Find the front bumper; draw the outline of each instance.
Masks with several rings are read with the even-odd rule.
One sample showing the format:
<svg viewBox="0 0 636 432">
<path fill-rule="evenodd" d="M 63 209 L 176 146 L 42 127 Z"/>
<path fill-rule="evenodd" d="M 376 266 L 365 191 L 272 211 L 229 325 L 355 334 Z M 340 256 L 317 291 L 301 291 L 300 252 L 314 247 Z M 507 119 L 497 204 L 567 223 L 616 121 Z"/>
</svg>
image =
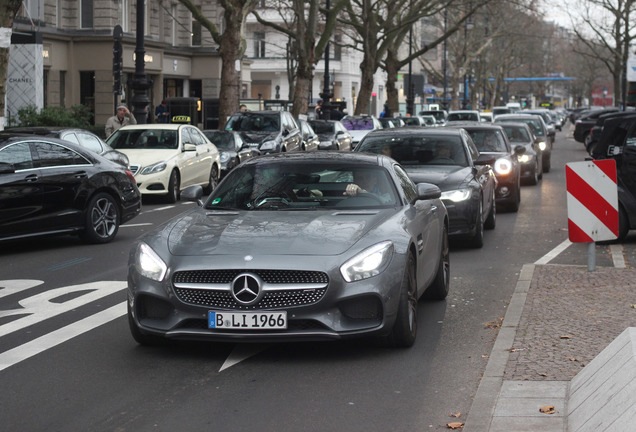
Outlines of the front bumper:
<svg viewBox="0 0 636 432">
<path fill-rule="evenodd" d="M 249 268 L 241 265 L 210 269 L 210 257 L 178 257 L 179 264 L 170 268 L 165 281 L 161 283 L 145 278 L 131 264 L 128 279 L 128 299 L 132 321 L 142 333 L 174 339 L 221 341 L 259 341 L 264 342 L 320 340 L 335 340 L 345 338 L 388 334 L 392 328 L 396 317 L 405 256 L 395 252 L 387 269 L 379 275 L 365 280 L 348 283 L 340 275 L 339 266 L 342 261 L 340 257 L 277 256 L 277 280 L 286 280 L 290 283 L 282 283 L 273 298 L 265 297 L 253 306 L 238 305 L 230 292 L 232 275 L 250 272 L 261 275 L 271 271 L 262 268 L 272 268 L 270 259 L 253 259 Z M 287 311 L 288 328 L 283 330 L 221 330 L 208 328 L 208 314 L 211 310 L 228 312 L 253 311 Z M 324 287 L 299 283 L 300 274 L 308 271 L 321 275 Z M 205 275 L 213 275 L 209 282 L 199 283 L 183 282 L 183 274 L 195 274 L 194 280 L 207 280 Z M 225 261 L 223 257 L 215 258 L 215 264 Z M 313 264 L 321 261 L 331 265 L 317 266 Z M 223 282 L 216 277 L 222 273 Z M 288 274 L 297 275 L 286 279 Z M 236 256 L 231 261 L 238 262 Z"/>
</svg>

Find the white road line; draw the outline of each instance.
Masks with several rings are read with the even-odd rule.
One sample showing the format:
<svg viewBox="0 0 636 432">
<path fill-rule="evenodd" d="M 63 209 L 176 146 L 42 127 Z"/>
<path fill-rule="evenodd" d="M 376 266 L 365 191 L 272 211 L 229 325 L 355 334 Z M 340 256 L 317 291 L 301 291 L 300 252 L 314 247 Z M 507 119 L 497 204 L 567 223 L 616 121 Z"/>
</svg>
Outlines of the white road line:
<svg viewBox="0 0 636 432">
<path fill-rule="evenodd" d="M 140 223 L 138 224 L 128 224 L 120 225 L 120 228 L 134 227 L 147 226 L 155 225 L 152 223 Z"/>
<path fill-rule="evenodd" d="M 245 360 L 255 355 L 268 348 L 271 345 L 257 344 L 237 344 L 226 360 L 222 366 L 219 371 L 220 372 Z"/>
<path fill-rule="evenodd" d="M 127 314 L 126 301 L 117 305 L 52 332 L 20 346 L 0 354 L 0 371 L 38 354 L 46 350 L 54 347 L 73 338 L 109 322 Z"/>
<path fill-rule="evenodd" d="M 553 259 L 555 258 L 572 244 L 569 239 L 567 239 L 548 253 L 534 263 L 536 265 L 541 265 L 549 263 Z"/>
</svg>

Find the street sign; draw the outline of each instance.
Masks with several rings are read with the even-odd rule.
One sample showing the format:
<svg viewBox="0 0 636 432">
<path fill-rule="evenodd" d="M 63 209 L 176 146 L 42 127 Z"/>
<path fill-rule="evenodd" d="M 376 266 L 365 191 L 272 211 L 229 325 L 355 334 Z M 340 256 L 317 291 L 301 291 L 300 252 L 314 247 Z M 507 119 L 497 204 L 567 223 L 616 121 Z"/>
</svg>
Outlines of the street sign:
<svg viewBox="0 0 636 432">
<path fill-rule="evenodd" d="M 618 237 L 618 201 L 616 164 L 613 159 L 566 163 L 567 202 L 569 239 L 573 242 L 586 243 L 601 241 L 613 240 Z"/>
</svg>

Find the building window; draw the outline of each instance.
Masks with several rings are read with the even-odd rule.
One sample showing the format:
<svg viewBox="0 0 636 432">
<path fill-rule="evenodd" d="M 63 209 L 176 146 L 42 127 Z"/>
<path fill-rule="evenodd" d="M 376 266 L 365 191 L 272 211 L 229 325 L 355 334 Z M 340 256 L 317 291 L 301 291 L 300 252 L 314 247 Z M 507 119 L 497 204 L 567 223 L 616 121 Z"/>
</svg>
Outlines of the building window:
<svg viewBox="0 0 636 432">
<path fill-rule="evenodd" d="M 254 32 L 254 58 L 265 58 L 266 54 L 265 43 L 265 32 Z"/>
<path fill-rule="evenodd" d="M 179 79 L 164 79 L 164 94 L 165 98 L 178 97 L 183 97 L 183 80 Z"/>
<path fill-rule="evenodd" d="M 43 106 L 46 107 L 48 106 L 48 100 L 49 80 L 49 70 L 44 68 L 43 73 Z"/>
<path fill-rule="evenodd" d="M 330 58 L 337 61 L 340 61 L 342 56 L 342 45 L 341 47 L 342 36 L 338 34 L 335 34 L 333 38 L 334 42 L 330 45 L 333 47 L 333 56 Z"/>
<path fill-rule="evenodd" d="M 201 46 L 201 34 L 202 28 L 201 23 L 196 20 L 192 19 L 192 36 L 191 45 L 194 46 Z"/>
<path fill-rule="evenodd" d="M 84 29 L 88 29 L 93 28 L 93 0 L 81 0 L 80 5 L 80 28 Z"/>
</svg>

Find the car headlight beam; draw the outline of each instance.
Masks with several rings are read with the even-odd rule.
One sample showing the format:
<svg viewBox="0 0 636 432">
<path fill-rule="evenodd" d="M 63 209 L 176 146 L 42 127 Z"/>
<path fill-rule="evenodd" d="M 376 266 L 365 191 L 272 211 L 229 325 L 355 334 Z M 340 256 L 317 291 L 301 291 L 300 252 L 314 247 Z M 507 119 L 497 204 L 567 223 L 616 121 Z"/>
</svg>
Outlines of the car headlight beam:
<svg viewBox="0 0 636 432">
<path fill-rule="evenodd" d="M 541 151 L 545 151 L 547 147 L 547 146 L 545 141 L 540 141 L 538 144 L 539 147 Z"/>
<path fill-rule="evenodd" d="M 494 169 L 496 174 L 501 175 L 507 175 L 511 173 L 512 169 L 512 164 L 510 160 L 502 158 L 495 160 Z"/>
<path fill-rule="evenodd" d="M 377 275 L 383 272 L 388 266 L 391 260 L 394 249 L 394 244 L 390 241 L 385 241 L 366 249 L 347 261 L 341 266 L 340 271 L 344 279 L 348 282 L 352 282 L 366 279 Z"/>
<path fill-rule="evenodd" d="M 459 190 L 454 190 L 442 192 L 441 197 L 442 200 L 449 200 L 453 202 L 459 202 L 464 201 L 470 198 L 471 194 L 470 189 L 457 189 Z"/>
<path fill-rule="evenodd" d="M 521 163 L 527 163 L 531 161 L 531 156 L 527 154 L 523 154 L 518 156 L 518 161 Z"/>
<path fill-rule="evenodd" d="M 167 271 L 167 266 L 159 256 L 145 243 L 140 243 L 136 251 L 135 262 L 137 269 L 141 275 L 150 279 L 161 282 L 165 276 Z"/>
</svg>

